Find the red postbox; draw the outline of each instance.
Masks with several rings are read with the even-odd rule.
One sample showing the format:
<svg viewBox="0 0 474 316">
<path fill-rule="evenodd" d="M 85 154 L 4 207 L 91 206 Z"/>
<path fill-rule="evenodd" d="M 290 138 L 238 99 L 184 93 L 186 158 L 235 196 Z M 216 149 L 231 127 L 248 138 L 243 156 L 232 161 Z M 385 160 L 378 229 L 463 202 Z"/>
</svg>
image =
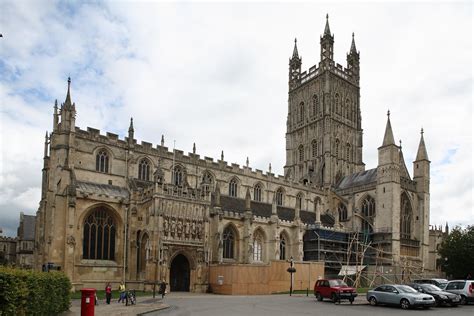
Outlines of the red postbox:
<svg viewBox="0 0 474 316">
<path fill-rule="evenodd" d="M 92 288 L 85 288 L 80 291 L 82 292 L 81 299 L 81 316 L 94 316 L 95 298 L 96 289 Z"/>
</svg>

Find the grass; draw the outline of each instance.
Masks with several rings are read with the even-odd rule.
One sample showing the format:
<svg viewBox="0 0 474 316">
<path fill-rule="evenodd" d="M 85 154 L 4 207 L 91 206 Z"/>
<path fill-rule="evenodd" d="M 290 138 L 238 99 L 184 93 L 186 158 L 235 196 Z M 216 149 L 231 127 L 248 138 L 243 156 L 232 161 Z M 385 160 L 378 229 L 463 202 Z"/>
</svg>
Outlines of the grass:
<svg viewBox="0 0 474 316">
<path fill-rule="evenodd" d="M 135 290 L 137 291 L 135 293 L 137 297 L 144 296 L 150 296 L 154 293 L 152 292 L 148 292 Z M 105 299 L 105 290 L 97 290 L 96 293 L 99 300 L 101 299 Z M 82 295 L 81 291 L 77 291 L 73 293 L 71 293 L 71 298 L 74 299 L 81 299 L 81 295 Z M 119 296 L 119 291 L 117 290 L 113 290 L 112 293 L 112 300 L 118 300 Z M 157 289 L 156 294 L 157 296 L 161 295 L 159 294 Z"/>
</svg>

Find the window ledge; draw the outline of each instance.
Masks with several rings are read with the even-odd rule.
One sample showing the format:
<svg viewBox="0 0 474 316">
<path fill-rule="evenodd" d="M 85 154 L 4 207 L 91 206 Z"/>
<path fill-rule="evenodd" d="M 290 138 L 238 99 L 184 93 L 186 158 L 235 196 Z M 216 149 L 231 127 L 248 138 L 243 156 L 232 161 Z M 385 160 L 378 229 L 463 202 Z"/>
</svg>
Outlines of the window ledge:
<svg viewBox="0 0 474 316">
<path fill-rule="evenodd" d="M 86 259 L 82 259 L 79 265 L 81 266 L 100 267 L 118 267 L 118 265 L 116 261 L 108 260 L 102 260 Z"/>
</svg>

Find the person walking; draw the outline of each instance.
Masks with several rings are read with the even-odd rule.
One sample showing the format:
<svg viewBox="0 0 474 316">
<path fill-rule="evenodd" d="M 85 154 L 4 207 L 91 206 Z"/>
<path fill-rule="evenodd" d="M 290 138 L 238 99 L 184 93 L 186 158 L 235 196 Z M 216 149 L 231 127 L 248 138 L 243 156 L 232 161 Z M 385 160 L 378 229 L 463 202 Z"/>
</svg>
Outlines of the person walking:
<svg viewBox="0 0 474 316">
<path fill-rule="evenodd" d="M 119 298 L 118 302 L 121 303 L 119 302 L 125 303 L 125 298 L 126 300 L 125 294 L 126 296 L 126 290 L 124 282 L 122 281 L 119 286 L 120 297 Z"/>
<path fill-rule="evenodd" d="M 110 303 L 112 296 L 112 288 L 110 283 L 109 281 L 106 285 L 105 289 L 106 297 L 106 303 L 109 304 L 110 304 Z"/>
<path fill-rule="evenodd" d="M 163 295 L 162 296 L 162 300 L 163 299 L 166 293 L 166 282 L 164 281 L 162 281 L 160 285 L 159 294 Z"/>
</svg>

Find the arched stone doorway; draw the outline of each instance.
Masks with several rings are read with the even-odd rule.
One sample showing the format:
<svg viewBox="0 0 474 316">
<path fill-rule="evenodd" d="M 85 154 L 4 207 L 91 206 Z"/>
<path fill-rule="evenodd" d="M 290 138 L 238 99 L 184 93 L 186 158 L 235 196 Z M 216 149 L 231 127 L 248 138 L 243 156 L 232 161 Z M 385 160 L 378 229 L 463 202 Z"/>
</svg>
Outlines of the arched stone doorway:
<svg viewBox="0 0 474 316">
<path fill-rule="evenodd" d="M 190 265 L 188 260 L 183 254 L 178 254 L 173 260 L 171 264 L 170 271 L 170 291 L 184 291 L 189 292 L 190 282 Z"/>
</svg>

